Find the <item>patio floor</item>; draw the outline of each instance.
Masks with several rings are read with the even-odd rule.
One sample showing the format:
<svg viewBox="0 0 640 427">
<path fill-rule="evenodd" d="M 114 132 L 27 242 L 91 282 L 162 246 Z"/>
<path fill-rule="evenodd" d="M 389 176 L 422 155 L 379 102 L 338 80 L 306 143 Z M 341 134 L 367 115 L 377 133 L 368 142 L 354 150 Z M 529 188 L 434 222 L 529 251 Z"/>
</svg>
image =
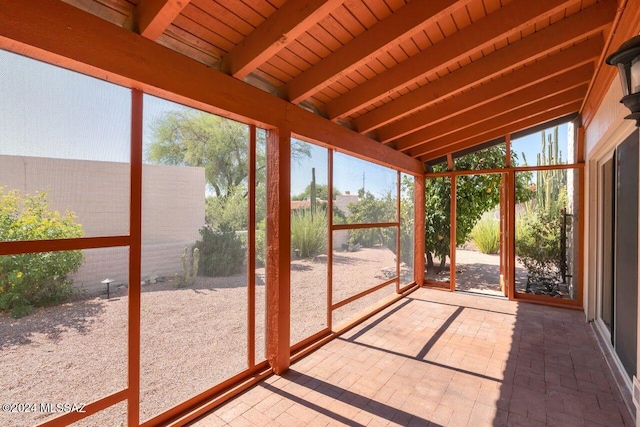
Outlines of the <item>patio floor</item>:
<svg viewBox="0 0 640 427">
<path fill-rule="evenodd" d="M 634 425 L 591 329 L 582 312 L 420 288 L 404 299 L 294 364 L 283 377 L 273 376 L 195 422 L 194 426 L 314 426 L 339 425 L 362 426 L 394 425 L 407 426 L 605 426 L 609 427 Z"/>
</svg>

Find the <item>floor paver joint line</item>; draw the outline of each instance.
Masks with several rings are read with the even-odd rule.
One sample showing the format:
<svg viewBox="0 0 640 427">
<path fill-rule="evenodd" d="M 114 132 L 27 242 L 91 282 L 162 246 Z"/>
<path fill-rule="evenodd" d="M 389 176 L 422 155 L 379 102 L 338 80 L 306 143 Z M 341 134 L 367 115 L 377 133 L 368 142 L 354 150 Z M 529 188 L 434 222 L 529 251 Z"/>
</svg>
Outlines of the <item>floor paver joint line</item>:
<svg viewBox="0 0 640 427">
<path fill-rule="evenodd" d="M 433 426 L 583 426 L 630 427 L 635 425 L 633 417 L 625 405 L 591 329 L 583 320 L 582 314 L 576 311 L 454 293 L 447 293 L 421 288 L 409 297 L 411 303 L 401 300 L 367 321 L 294 363 L 286 375 L 269 379 L 215 410 L 211 418 L 205 417 L 195 422 L 196 426 L 226 425 L 227 420 L 242 408 L 247 410 L 227 425 L 347 426 L 374 425 Z M 265 390 L 277 397 L 266 398 L 262 394 Z"/>
</svg>

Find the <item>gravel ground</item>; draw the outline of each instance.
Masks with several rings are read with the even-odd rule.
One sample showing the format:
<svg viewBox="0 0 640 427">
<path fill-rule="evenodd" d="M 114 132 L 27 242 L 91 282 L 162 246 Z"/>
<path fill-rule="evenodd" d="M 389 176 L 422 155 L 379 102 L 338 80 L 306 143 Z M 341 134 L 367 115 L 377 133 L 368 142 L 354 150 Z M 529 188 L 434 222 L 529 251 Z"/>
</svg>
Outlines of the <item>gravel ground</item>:
<svg viewBox="0 0 640 427">
<path fill-rule="evenodd" d="M 34 413 L 0 413 L 0 425 L 5 427 L 33 425 L 56 416 L 39 412 L 39 403 L 87 403 L 127 387 L 127 324 L 128 298 L 125 290 L 112 292 L 110 300 L 101 297 L 75 301 L 54 307 L 41 308 L 23 319 L 12 319 L 5 313 L 0 314 L 0 367 L 0 403 L 36 403 L 38 410 Z M 141 312 L 141 418 L 145 420 L 213 386 L 247 367 L 247 303 L 246 274 L 224 278 L 197 277 L 196 284 L 177 290 L 171 280 L 143 286 Z M 291 281 L 292 316 L 292 344 L 326 327 L 326 287 L 327 277 L 326 256 L 292 262 Z M 390 251 L 380 247 L 352 252 L 337 252 L 334 256 L 333 280 L 334 284 L 333 300 L 336 302 L 386 280 L 383 269 L 395 266 L 395 255 Z M 264 360 L 264 320 L 265 316 L 264 269 L 257 269 L 256 274 L 256 361 Z M 334 324 L 349 318 L 383 298 L 393 295 L 395 287 L 391 285 L 334 312 Z M 119 426 L 125 420 L 126 404 L 122 403 L 85 419 L 76 425 Z"/>
</svg>

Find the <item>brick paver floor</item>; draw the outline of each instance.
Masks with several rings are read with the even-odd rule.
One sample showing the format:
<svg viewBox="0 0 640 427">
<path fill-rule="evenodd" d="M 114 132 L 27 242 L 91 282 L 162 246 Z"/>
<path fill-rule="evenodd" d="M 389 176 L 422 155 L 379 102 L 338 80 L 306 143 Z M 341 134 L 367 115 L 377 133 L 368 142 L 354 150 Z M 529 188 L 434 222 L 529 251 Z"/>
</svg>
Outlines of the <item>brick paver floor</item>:
<svg viewBox="0 0 640 427">
<path fill-rule="evenodd" d="M 284 376 L 273 376 L 195 422 L 196 426 L 387 426 L 585 426 L 633 426 L 633 421 L 624 403 L 590 326 L 585 321 L 583 312 L 425 289 L 420 289 L 404 299 L 294 364 Z"/>
</svg>

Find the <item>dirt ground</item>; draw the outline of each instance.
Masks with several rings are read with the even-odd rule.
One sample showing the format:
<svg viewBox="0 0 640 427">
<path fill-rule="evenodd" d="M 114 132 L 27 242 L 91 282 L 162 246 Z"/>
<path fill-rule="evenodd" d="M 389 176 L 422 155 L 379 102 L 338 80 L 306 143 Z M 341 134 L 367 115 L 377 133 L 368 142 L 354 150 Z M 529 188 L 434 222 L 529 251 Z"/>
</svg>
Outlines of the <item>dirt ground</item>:
<svg viewBox="0 0 640 427">
<path fill-rule="evenodd" d="M 5 313 L 0 314 L 0 367 L 0 403 L 34 403 L 36 411 L 29 413 L 0 413 L 0 425 L 7 427 L 31 425 L 53 418 L 56 414 L 40 412 L 40 403 L 88 403 L 127 387 L 128 296 L 126 287 L 112 292 L 110 300 L 103 296 L 73 301 L 54 307 L 38 308 L 29 316 L 14 320 Z M 247 367 L 247 336 L 248 297 L 246 274 L 223 278 L 198 277 L 194 285 L 176 289 L 172 280 L 143 285 L 141 300 L 141 419 L 146 420 L 240 372 Z M 292 261 L 291 270 L 291 340 L 294 344 L 327 326 L 327 267 L 326 256 L 313 259 Z M 395 267 L 395 255 L 386 248 L 373 248 L 334 254 L 333 281 L 333 299 L 334 303 L 387 280 L 386 271 Z M 265 286 L 265 269 L 256 270 L 256 361 L 264 360 Z M 383 298 L 393 295 L 396 286 L 391 285 L 333 312 L 334 324 L 349 318 Z M 126 404 L 122 403 L 85 419 L 76 425 L 119 426 L 126 418 Z"/>
</svg>

